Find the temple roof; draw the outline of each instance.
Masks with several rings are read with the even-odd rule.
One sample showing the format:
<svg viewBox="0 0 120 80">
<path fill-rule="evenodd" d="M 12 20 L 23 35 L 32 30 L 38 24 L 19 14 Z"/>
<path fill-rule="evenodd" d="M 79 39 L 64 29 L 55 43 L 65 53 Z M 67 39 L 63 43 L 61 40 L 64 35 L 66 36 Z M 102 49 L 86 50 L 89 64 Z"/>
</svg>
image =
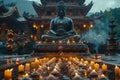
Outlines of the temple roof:
<svg viewBox="0 0 120 80">
<path fill-rule="evenodd" d="M 7 18 L 13 15 L 14 15 L 15 12 L 18 17 L 19 15 L 19 14 L 18 10 L 16 6 L 13 7 L 6 12 L 1 15 L 0 14 L 0 19 Z"/>
<path fill-rule="evenodd" d="M 80 10 L 81 15 L 86 16 L 88 12 L 89 12 L 93 5 L 93 4 L 92 0 L 88 5 L 82 4 L 84 5 L 79 5 L 66 3 L 67 9 L 75 9 Z M 41 5 L 42 6 L 35 4 L 37 3 L 33 3 L 33 6 L 37 14 L 40 16 L 40 14 L 44 11 L 42 10 L 49 9 L 54 10 L 55 12 L 56 8 L 56 5 L 57 3 L 52 4 L 54 3 L 50 4 L 46 5 L 47 6 Z M 84 2 L 86 0 L 80 0 L 83 1 Z M 78 1 L 79 1 L 79 0 L 75 0 Z"/>
<path fill-rule="evenodd" d="M 79 4 L 79 5 L 83 5 L 84 4 L 86 0 L 61 0 L 62 1 L 66 2 L 65 3 L 69 2 L 73 2 L 71 3 L 75 2 Z M 60 0 L 41 0 L 41 3 L 44 5 L 48 4 L 49 2 L 56 3 L 60 1 Z"/>
</svg>

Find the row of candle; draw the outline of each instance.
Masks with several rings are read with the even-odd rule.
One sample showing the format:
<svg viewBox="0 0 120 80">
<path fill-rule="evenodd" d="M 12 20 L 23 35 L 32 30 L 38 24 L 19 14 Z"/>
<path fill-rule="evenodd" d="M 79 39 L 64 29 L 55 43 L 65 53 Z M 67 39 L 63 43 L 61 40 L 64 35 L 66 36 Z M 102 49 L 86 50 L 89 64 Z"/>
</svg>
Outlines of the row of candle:
<svg viewBox="0 0 120 80">
<path fill-rule="evenodd" d="M 39 60 L 37 58 L 33 62 L 30 63 L 27 63 L 23 65 L 23 64 L 20 64 L 20 59 L 18 58 L 16 59 L 16 64 L 20 64 L 18 67 L 18 72 L 25 72 L 25 73 L 30 73 L 31 68 L 36 68 L 37 67 L 38 69 L 40 62 L 43 63 L 46 60 L 45 64 L 48 61 L 48 58 L 44 58 Z M 10 79 L 12 78 L 12 71 L 13 69 L 8 69 L 4 71 L 4 77 L 5 77 L 5 79 L 9 80 Z M 10 61 L 9 61 L 9 59 L 7 60 L 7 64 L 11 64 L 11 58 Z M 9 62 L 10 62 L 10 63 Z"/>
<path fill-rule="evenodd" d="M 100 67 L 100 65 L 99 64 L 94 62 L 95 61 L 90 61 L 90 64 L 89 61 L 82 59 L 80 59 L 76 57 L 75 58 L 69 57 L 71 58 L 61 58 L 67 61 L 68 63 L 69 64 L 65 66 L 69 66 L 70 65 L 69 69 L 71 70 L 71 69 L 70 67 L 74 68 L 75 74 L 77 76 L 80 74 L 75 71 L 79 71 L 80 67 L 81 67 L 81 65 L 84 70 L 84 77 L 87 77 L 85 76 L 89 77 L 88 76 L 87 73 L 96 72 L 97 74 L 100 73 L 99 77 L 103 76 L 106 77 L 106 76 L 102 74 L 103 73 L 106 73 L 108 71 L 107 66 L 106 64 L 101 65 L 101 68 Z M 22 64 L 18 66 L 18 70 L 19 72 L 26 71 L 24 72 L 29 74 L 32 67 L 32 69 L 34 69 L 38 70 L 40 73 L 43 72 L 47 69 L 49 72 L 50 68 L 52 71 L 52 63 L 55 63 L 57 59 L 57 57 L 56 59 L 55 57 L 51 59 L 47 58 L 38 59 L 36 58 L 33 62 L 29 63 L 27 63 L 24 65 Z M 7 70 L 6 69 L 4 73 L 5 77 L 6 78 L 12 78 L 12 69 L 8 69 Z M 53 72 L 57 70 L 58 71 L 60 71 L 60 67 L 59 66 L 63 63 L 61 59 L 60 58 L 53 69 Z M 120 68 L 116 66 L 115 69 L 115 74 L 120 76 Z M 101 74 L 100 71 L 100 69 L 102 70 L 102 72 Z"/>
<path fill-rule="evenodd" d="M 72 42 L 72 44 L 76 44 L 75 40 L 69 41 L 71 40 L 67 40 L 66 43 L 68 45 L 70 45 Z M 52 42 L 50 42 L 54 45 L 58 43 L 54 40 Z M 63 44 L 63 41 L 61 40 L 57 42 L 59 43 L 58 44 Z M 40 41 L 36 43 L 41 44 L 43 43 Z M 48 42 L 44 41 L 43 44 L 46 44 Z"/>
<path fill-rule="evenodd" d="M 101 70 L 100 69 L 100 65 L 99 64 L 94 62 L 95 61 L 90 61 L 90 63 L 87 61 L 82 60 L 84 59 L 79 60 L 78 58 L 73 58 L 74 63 L 78 65 L 91 66 L 91 68 L 95 69 L 97 71 Z M 104 63 L 101 67 L 103 72 L 107 72 L 107 65 L 105 64 Z"/>
<path fill-rule="evenodd" d="M 79 60 L 78 58 L 73 58 L 71 57 L 70 59 L 73 66 L 73 63 L 75 68 L 75 66 L 79 67 L 80 65 L 80 69 L 78 68 L 75 69 L 75 71 L 79 71 L 83 73 L 85 78 L 89 78 L 88 77 L 92 79 L 93 78 L 97 79 L 100 78 L 98 79 L 105 78 L 103 79 L 107 80 L 107 77 L 102 73 L 100 73 L 100 65 L 99 64 L 92 61 L 90 63 L 87 61 L 82 60 L 84 59 Z M 102 71 L 107 71 L 107 65 L 103 64 L 102 67 Z"/>
</svg>

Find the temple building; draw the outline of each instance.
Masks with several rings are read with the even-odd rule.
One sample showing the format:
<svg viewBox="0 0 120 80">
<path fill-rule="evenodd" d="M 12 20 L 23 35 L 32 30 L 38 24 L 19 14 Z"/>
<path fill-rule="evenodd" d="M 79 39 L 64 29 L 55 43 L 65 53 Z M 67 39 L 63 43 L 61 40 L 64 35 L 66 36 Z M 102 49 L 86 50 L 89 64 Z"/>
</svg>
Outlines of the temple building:
<svg viewBox="0 0 120 80">
<path fill-rule="evenodd" d="M 13 25 L 11 25 L 13 21 L 14 22 L 16 18 L 17 17 L 19 16 L 19 14 L 18 10 L 16 6 L 14 6 L 10 9 L 6 8 L 4 4 L 3 5 L 3 1 L 0 6 L 0 32 L 1 36 L 0 34 L 0 40 L 6 40 L 7 38 L 7 33 L 9 29 L 13 29 Z"/>
<path fill-rule="evenodd" d="M 26 35 L 28 36 L 31 31 L 30 32 L 30 28 L 29 28 L 25 19 L 21 17 L 20 16 L 18 9 L 16 5 L 9 7 L 11 8 L 7 7 L 6 6 L 3 1 L 0 3 L 0 32 L 1 36 L 0 34 L 0 40 L 7 40 L 8 38 L 8 31 L 12 29 L 14 34 L 15 34 L 14 38 L 18 38 L 21 34 L 21 36 L 25 34 Z"/>
<path fill-rule="evenodd" d="M 96 17 L 92 18 L 94 17 L 88 17 L 87 15 L 91 8 L 92 8 L 93 4 L 92 0 L 88 5 L 84 4 L 85 2 L 85 0 L 63 0 L 66 4 L 67 8 L 67 12 L 66 16 L 72 18 L 73 20 L 74 25 L 76 34 L 78 34 L 82 35 L 86 32 L 91 28 L 94 26 L 95 22 L 93 22 L 97 19 L 99 19 L 103 16 L 100 15 Z M 41 0 L 42 5 L 41 3 L 41 5 L 37 5 L 34 1 L 33 4 L 33 6 L 35 10 L 38 15 L 38 17 L 28 18 L 27 16 L 26 18 L 31 25 L 33 25 L 33 26 L 36 30 L 36 34 L 37 38 L 40 38 L 42 34 L 47 33 L 45 34 L 49 33 L 50 20 L 55 17 L 56 17 L 56 6 L 59 1 L 60 0 Z"/>
</svg>

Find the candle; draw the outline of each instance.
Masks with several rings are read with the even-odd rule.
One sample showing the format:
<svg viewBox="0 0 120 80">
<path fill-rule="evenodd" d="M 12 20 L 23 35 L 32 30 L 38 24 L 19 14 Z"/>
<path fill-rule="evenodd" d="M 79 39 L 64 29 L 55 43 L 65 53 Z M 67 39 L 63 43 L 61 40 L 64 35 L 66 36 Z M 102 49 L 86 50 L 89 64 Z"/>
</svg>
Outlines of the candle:
<svg viewBox="0 0 120 80">
<path fill-rule="evenodd" d="M 30 63 L 26 63 L 25 66 L 25 72 L 28 73 L 30 72 Z"/>
<path fill-rule="evenodd" d="M 56 43 L 54 39 L 52 42 L 52 44 L 55 44 Z"/>
<path fill-rule="evenodd" d="M 60 39 L 59 44 L 62 44 L 62 41 Z"/>
<path fill-rule="evenodd" d="M 14 69 L 8 69 L 4 71 L 4 77 L 7 79 L 11 79 L 12 77 L 12 70 Z"/>
<path fill-rule="evenodd" d="M 39 66 L 39 61 L 36 57 L 35 61 L 34 65 L 35 63 L 35 68 L 38 68 Z"/>
<path fill-rule="evenodd" d="M 72 43 L 75 44 L 76 43 L 73 39 Z"/>
<path fill-rule="evenodd" d="M 99 64 L 96 63 L 94 66 L 95 71 L 99 71 Z"/>
<path fill-rule="evenodd" d="M 115 68 L 115 75 L 118 75 L 119 73 L 119 67 L 117 65 Z"/>
<path fill-rule="evenodd" d="M 20 63 L 20 59 L 18 57 L 16 60 L 16 64 L 19 64 Z"/>
<path fill-rule="evenodd" d="M 48 65 L 47 70 L 50 70 L 50 67 Z"/>
<path fill-rule="evenodd" d="M 65 43 L 68 45 L 70 45 L 70 40 L 69 40 Z"/>
<path fill-rule="evenodd" d="M 88 65 L 88 61 L 84 61 L 84 64 Z"/>
<path fill-rule="evenodd" d="M 18 72 L 20 72 L 24 71 L 24 64 L 23 66 L 22 64 L 18 66 Z"/>
<path fill-rule="evenodd" d="M 34 68 L 35 68 L 35 62 L 31 62 L 31 67 Z"/>
<path fill-rule="evenodd" d="M 107 65 L 103 64 L 102 67 L 102 71 L 103 73 L 107 71 Z"/>
<path fill-rule="evenodd" d="M 94 68 L 94 64 L 96 64 L 92 61 L 91 60 L 90 65 L 93 69 Z"/>
<path fill-rule="evenodd" d="M 82 57 L 81 62 L 83 62 L 84 61 Z"/>
</svg>

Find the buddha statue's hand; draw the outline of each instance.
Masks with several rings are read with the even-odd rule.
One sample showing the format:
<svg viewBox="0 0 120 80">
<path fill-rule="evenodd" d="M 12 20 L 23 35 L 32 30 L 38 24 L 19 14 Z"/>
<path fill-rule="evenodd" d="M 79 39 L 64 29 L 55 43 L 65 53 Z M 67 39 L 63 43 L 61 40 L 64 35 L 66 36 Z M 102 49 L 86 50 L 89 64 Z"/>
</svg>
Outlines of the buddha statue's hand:
<svg viewBox="0 0 120 80">
<path fill-rule="evenodd" d="M 62 32 L 61 33 L 57 33 L 56 36 L 60 36 L 67 35 L 66 33 Z"/>
</svg>

